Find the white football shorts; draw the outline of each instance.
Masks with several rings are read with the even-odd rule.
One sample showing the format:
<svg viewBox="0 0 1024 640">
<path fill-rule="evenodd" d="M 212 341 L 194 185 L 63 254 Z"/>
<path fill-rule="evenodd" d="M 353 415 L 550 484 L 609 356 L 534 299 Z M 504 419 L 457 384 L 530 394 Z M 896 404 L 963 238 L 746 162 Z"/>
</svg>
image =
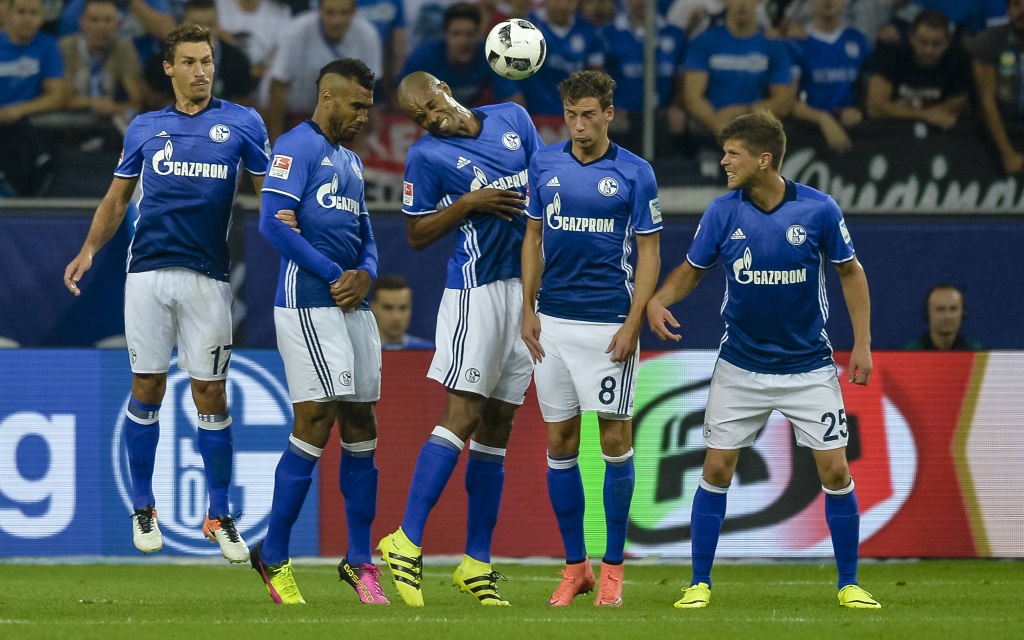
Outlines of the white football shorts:
<svg viewBox="0 0 1024 640">
<path fill-rule="evenodd" d="M 178 366 L 196 380 L 209 381 L 226 379 L 232 347 L 231 292 L 229 284 L 184 268 L 167 268 L 138 273 L 128 273 L 125 286 L 125 332 L 132 372 L 138 374 L 167 373 L 174 344 L 178 344 Z"/>
<path fill-rule="evenodd" d="M 278 348 L 285 366 L 286 377 L 292 402 L 327 401 L 335 399 L 348 402 L 374 402 L 380 399 L 381 381 L 381 346 L 377 324 L 370 310 L 358 310 L 346 313 L 337 307 L 291 308 L 274 307 L 274 314 Z"/>
<path fill-rule="evenodd" d="M 848 441 L 848 429 L 843 399 L 835 366 L 829 365 L 809 372 L 794 374 L 767 374 L 751 372 L 719 359 L 716 364 L 710 387 L 705 415 L 704 440 L 707 447 L 718 449 L 735 449 L 751 446 L 773 410 L 777 410 L 793 424 L 797 445 L 817 450 L 826 450 L 845 447 Z"/>
<path fill-rule="evenodd" d="M 613 362 L 610 354 L 605 352 L 615 333 L 622 327 L 622 323 L 598 323 L 565 319 L 539 314 L 541 327 L 540 341 L 546 355 L 535 367 L 535 377 L 538 399 L 542 415 L 546 422 L 558 422 L 570 419 L 584 411 L 594 411 L 621 419 L 632 418 L 639 352 L 626 362 Z"/>
<path fill-rule="evenodd" d="M 470 289 L 445 289 L 438 313 L 435 339 L 436 351 L 426 376 L 443 384 L 446 388 L 470 392 L 512 404 L 522 405 L 533 371 L 532 359 L 521 335 L 522 283 L 516 278 L 497 281 Z"/>
</svg>

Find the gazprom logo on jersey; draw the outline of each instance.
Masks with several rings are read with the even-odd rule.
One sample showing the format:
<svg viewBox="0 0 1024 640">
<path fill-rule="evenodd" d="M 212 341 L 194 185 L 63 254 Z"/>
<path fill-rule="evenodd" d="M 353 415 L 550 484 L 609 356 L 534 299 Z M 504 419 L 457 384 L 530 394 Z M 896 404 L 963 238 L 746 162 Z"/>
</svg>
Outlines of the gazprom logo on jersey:
<svg viewBox="0 0 1024 640">
<path fill-rule="evenodd" d="M 791 270 L 751 270 L 752 262 L 752 256 L 749 248 L 746 248 L 742 257 L 733 263 L 733 270 L 735 279 L 738 284 L 773 285 L 784 285 L 802 283 L 807 281 L 806 268 Z"/>
<path fill-rule="evenodd" d="M 488 178 L 481 169 L 474 165 L 472 168 L 475 176 L 470 185 L 469 191 L 475 191 L 485 187 L 507 190 L 525 187 L 528 182 L 528 171 L 525 169 L 515 174 L 501 177 L 491 181 Z"/>
<path fill-rule="evenodd" d="M 548 226 L 552 229 L 573 232 L 614 232 L 614 219 L 573 217 L 561 215 L 561 203 L 560 194 L 556 192 L 552 202 L 545 207 L 545 216 Z"/>
<path fill-rule="evenodd" d="M 316 197 L 321 206 L 328 209 L 336 209 L 348 211 L 355 215 L 360 213 L 359 201 L 343 196 L 337 196 L 339 182 L 336 173 L 330 182 L 322 185 L 317 192 Z"/>
<path fill-rule="evenodd" d="M 233 417 L 234 460 L 230 502 L 232 510 L 243 514 L 237 520 L 238 532 L 251 543 L 265 536 L 272 501 L 275 470 L 293 420 L 289 395 L 279 380 L 255 361 L 236 354 L 232 358 L 227 384 L 228 405 Z M 205 555 L 220 555 L 219 547 L 208 542 L 200 531 L 208 508 L 208 500 L 203 461 L 196 445 L 198 418 L 191 394 L 189 376 L 172 362 L 167 381 L 167 390 L 159 417 L 160 433 L 153 482 L 165 550 Z M 126 449 L 123 440 L 121 416 L 114 423 L 110 453 L 113 464 L 113 476 L 126 514 L 132 511 L 132 494 Z M 128 401 L 126 394 L 121 411 L 122 417 Z"/>
<path fill-rule="evenodd" d="M 171 175 L 193 177 L 221 179 L 225 180 L 229 178 L 229 166 L 222 164 L 180 161 L 171 161 L 174 151 L 172 142 L 168 140 L 165 144 L 163 149 L 158 151 L 153 155 L 152 164 L 154 171 L 160 175 Z"/>
</svg>

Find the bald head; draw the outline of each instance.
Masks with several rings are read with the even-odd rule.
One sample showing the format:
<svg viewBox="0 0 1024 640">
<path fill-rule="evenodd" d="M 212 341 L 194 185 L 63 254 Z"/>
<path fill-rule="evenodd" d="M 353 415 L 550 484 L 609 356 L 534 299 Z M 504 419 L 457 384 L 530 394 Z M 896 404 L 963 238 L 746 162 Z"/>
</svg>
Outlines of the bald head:
<svg viewBox="0 0 1024 640">
<path fill-rule="evenodd" d="M 410 110 L 417 104 L 421 103 L 437 92 L 444 92 L 445 83 L 427 72 L 419 71 L 406 75 L 400 82 L 397 89 L 397 94 L 400 108 L 408 115 L 412 117 Z"/>
<path fill-rule="evenodd" d="M 471 111 L 463 106 L 453 98 L 449 86 L 431 74 L 423 72 L 414 72 L 403 78 L 397 89 L 399 106 L 406 115 L 429 133 L 440 137 L 475 135 L 479 130 L 480 123 Z"/>
</svg>

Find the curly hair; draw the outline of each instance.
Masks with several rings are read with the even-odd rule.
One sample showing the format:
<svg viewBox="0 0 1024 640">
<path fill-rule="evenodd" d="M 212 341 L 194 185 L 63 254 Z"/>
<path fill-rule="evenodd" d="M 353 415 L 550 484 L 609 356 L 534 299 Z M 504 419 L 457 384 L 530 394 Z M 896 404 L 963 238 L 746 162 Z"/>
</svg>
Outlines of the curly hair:
<svg viewBox="0 0 1024 640">
<path fill-rule="evenodd" d="M 558 87 L 561 99 L 564 104 L 576 104 L 582 99 L 590 97 L 597 99 L 602 109 L 606 109 L 612 105 L 614 91 L 617 83 L 607 74 L 602 71 L 594 70 L 573 72 L 568 78 L 559 83 Z"/>
<path fill-rule="evenodd" d="M 321 80 L 328 74 L 335 74 L 352 80 L 364 88 L 372 91 L 374 86 L 375 76 L 365 63 L 358 59 L 352 58 L 344 58 L 333 60 L 320 69 L 316 84 L 319 93 Z"/>
</svg>

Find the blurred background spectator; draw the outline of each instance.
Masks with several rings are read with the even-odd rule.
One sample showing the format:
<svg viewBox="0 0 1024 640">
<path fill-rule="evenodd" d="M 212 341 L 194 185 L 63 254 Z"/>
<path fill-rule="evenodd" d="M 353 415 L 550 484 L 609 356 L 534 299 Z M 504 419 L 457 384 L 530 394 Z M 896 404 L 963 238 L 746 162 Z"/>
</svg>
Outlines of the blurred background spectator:
<svg viewBox="0 0 1024 640">
<path fill-rule="evenodd" d="M 617 15 L 617 9 L 615 0 L 581 0 L 579 9 L 580 13 L 590 24 L 599 29 L 613 22 Z"/>
<path fill-rule="evenodd" d="M 412 307 L 412 291 L 409 284 L 403 276 L 393 275 L 381 275 L 375 282 L 370 304 L 370 308 L 376 319 L 381 339 L 381 349 L 386 350 L 423 349 L 434 349 L 434 343 L 429 340 L 409 335 L 407 331 L 411 321 Z"/>
<path fill-rule="evenodd" d="M 711 27 L 724 25 L 726 16 L 726 0 L 675 0 L 670 6 L 666 15 L 667 21 L 683 30 L 691 40 L 701 33 Z M 758 1 L 755 10 L 755 18 L 759 27 L 765 29 L 771 26 L 771 22 L 767 13 L 764 2 Z"/>
<path fill-rule="evenodd" d="M 122 18 L 119 27 L 118 36 L 131 39 L 135 45 L 140 59 L 144 60 L 158 51 L 163 40 L 176 25 L 169 0 L 117 0 L 117 6 Z M 87 0 L 70 0 L 64 9 L 59 25 L 59 36 L 67 35 L 78 31 L 80 18 L 84 11 Z"/>
<path fill-rule="evenodd" d="M 28 120 L 28 116 L 61 110 L 66 106 L 69 94 L 65 80 L 62 60 L 57 41 L 53 36 L 38 32 L 43 22 L 42 0 L 1 0 L 7 7 L 4 30 L 0 32 L 0 150 L 0 190 L 9 195 L 31 196 L 43 194 L 53 177 L 53 158 L 44 139 Z"/>
<path fill-rule="evenodd" d="M 941 129 L 950 129 L 968 109 L 971 84 L 970 59 L 961 45 L 952 39 L 949 19 L 939 11 L 926 10 L 919 13 L 913 23 L 907 40 L 891 46 L 879 46 L 872 63 L 872 70 L 867 90 L 867 113 L 869 117 L 879 119 L 905 119 L 918 120 Z"/>
<path fill-rule="evenodd" d="M 210 30 L 215 36 L 214 59 L 214 73 L 213 95 L 239 104 L 252 105 L 256 84 L 252 76 L 250 62 L 241 49 L 219 38 L 218 12 L 214 0 L 188 0 L 186 4 L 184 22 L 200 25 Z M 162 109 L 174 101 L 174 94 L 170 78 L 163 69 L 164 57 L 163 52 L 149 56 L 145 66 L 145 103 L 148 110 Z"/>
<path fill-rule="evenodd" d="M 401 71 L 407 54 L 406 37 L 406 23 L 403 0 L 357 0 L 357 14 L 372 23 L 377 29 L 381 44 L 384 58 L 383 63 L 384 68 L 379 71 L 382 75 L 375 86 L 375 94 L 379 96 L 390 94 L 401 78 Z"/>
<path fill-rule="evenodd" d="M 819 127 L 830 148 L 841 152 L 849 150 L 852 145 L 847 129 L 860 123 L 864 116 L 858 104 L 862 68 L 870 54 L 870 45 L 862 33 L 845 25 L 845 11 L 849 4 L 848 0 L 809 0 L 814 13 L 804 29 L 805 37 L 791 39 L 795 70 L 798 74 L 798 97 L 791 112 L 794 117 L 814 123 Z"/>
<path fill-rule="evenodd" d="M 255 103 L 261 107 L 265 107 L 268 101 L 269 83 L 261 83 L 278 47 L 280 37 L 291 20 L 291 13 L 288 7 L 274 0 L 216 0 L 217 20 L 221 33 L 221 41 L 226 40 L 244 53 L 250 65 L 250 72 L 255 82 L 260 83 L 260 91 Z"/>
<path fill-rule="evenodd" d="M 1003 167 L 1007 174 L 1021 174 L 1024 170 L 1024 72 L 1024 0 L 1003 0 L 1007 19 L 1007 24 L 988 28 L 979 35 L 974 43 L 973 72 L 978 102 L 978 111 L 992 142 L 998 151 Z"/>
<path fill-rule="evenodd" d="M 963 336 L 960 332 L 963 321 L 966 317 L 966 310 L 962 293 L 954 286 L 947 284 L 938 284 L 929 291 L 924 300 L 922 314 L 922 319 L 928 324 L 928 330 L 916 339 L 905 346 L 906 350 L 955 351 L 976 351 L 982 349 L 981 343 Z"/>
</svg>

